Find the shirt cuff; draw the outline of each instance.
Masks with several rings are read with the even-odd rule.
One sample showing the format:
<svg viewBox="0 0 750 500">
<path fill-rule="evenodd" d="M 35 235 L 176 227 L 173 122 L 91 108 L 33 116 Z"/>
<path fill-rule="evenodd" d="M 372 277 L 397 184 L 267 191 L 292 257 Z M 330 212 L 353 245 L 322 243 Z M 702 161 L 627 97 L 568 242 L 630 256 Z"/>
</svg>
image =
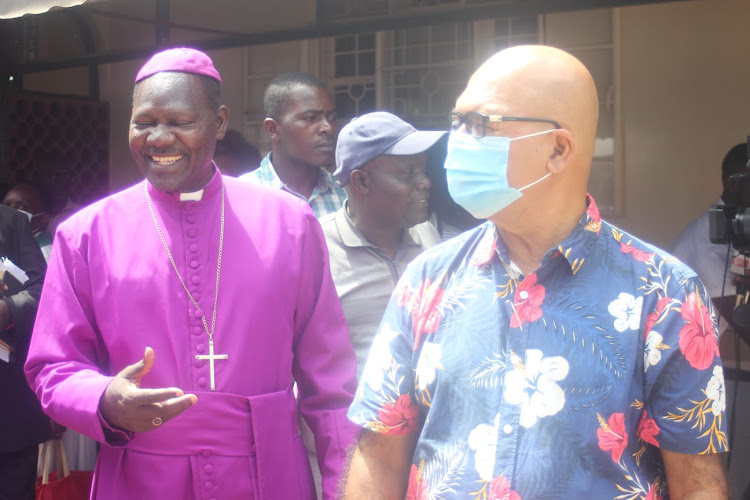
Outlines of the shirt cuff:
<svg viewBox="0 0 750 500">
<path fill-rule="evenodd" d="M 121 447 L 126 445 L 134 438 L 134 432 L 114 427 L 107 422 L 99 410 L 96 412 L 99 419 L 106 443 L 114 447 Z"/>
</svg>

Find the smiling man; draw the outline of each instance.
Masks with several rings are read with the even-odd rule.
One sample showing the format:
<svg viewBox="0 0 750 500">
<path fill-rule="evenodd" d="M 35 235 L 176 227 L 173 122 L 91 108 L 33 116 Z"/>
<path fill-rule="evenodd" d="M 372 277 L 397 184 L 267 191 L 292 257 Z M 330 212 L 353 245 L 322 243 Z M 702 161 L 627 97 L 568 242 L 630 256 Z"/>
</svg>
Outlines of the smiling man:
<svg viewBox="0 0 750 500">
<path fill-rule="evenodd" d="M 263 125 L 271 143 L 271 152 L 262 160 L 260 168 L 239 178 L 285 190 L 308 202 L 317 218 L 335 211 L 342 206 L 346 193 L 334 180 L 327 169 L 333 166 L 336 141 L 336 113 L 331 95 L 321 80 L 314 75 L 300 72 L 282 73 L 271 80 L 264 94 L 264 112 L 266 116 Z"/>
<path fill-rule="evenodd" d="M 344 417 L 354 387 L 355 361 L 342 312 L 329 271 L 324 239 L 319 225 L 307 204 L 291 195 L 221 176 L 212 160 L 216 141 L 225 134 L 229 113 L 220 100 L 220 77 L 207 55 L 193 49 L 177 48 L 155 54 L 137 74 L 130 128 L 130 149 L 146 180 L 80 211 L 59 227 L 25 373 L 46 411 L 58 422 L 102 442 L 93 488 L 93 498 L 120 499 L 145 498 L 313 498 L 315 494 L 308 461 L 297 430 L 297 407 L 314 433 L 326 498 L 333 498 L 341 463 L 354 432 Z M 290 382 L 296 379 L 300 395 L 295 399 Z"/>
<path fill-rule="evenodd" d="M 374 112 L 356 118 L 342 128 L 336 151 L 337 168 L 334 174 L 349 195 L 341 210 L 320 219 L 328 247 L 332 274 L 344 311 L 358 362 L 358 376 L 361 371 L 389 298 L 407 264 L 423 251 L 441 242 L 435 226 L 427 222 L 430 184 L 425 172 L 427 152 L 446 132 L 440 131 L 419 131 L 395 115 L 385 112 Z"/>
</svg>

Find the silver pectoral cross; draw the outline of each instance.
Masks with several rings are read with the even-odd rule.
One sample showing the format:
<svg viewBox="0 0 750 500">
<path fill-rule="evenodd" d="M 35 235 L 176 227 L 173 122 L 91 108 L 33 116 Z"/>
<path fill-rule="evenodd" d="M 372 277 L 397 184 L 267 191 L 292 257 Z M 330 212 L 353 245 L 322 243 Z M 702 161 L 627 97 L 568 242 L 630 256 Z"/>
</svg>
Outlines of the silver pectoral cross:
<svg viewBox="0 0 750 500">
<path fill-rule="evenodd" d="M 209 340 L 209 355 L 196 355 L 195 359 L 205 360 L 209 360 L 210 374 L 210 390 L 215 392 L 215 373 L 214 360 L 224 360 L 228 359 L 228 354 L 214 354 L 214 345 L 213 340 Z"/>
</svg>

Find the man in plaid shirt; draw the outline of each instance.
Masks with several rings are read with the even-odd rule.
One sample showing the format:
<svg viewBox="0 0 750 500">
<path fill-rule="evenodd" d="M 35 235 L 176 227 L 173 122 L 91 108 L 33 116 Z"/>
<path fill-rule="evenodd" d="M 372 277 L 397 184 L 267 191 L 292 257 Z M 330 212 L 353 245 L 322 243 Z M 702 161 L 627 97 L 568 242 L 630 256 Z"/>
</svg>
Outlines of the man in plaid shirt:
<svg viewBox="0 0 750 500">
<path fill-rule="evenodd" d="M 240 178 L 282 189 L 307 201 L 317 217 L 334 212 L 342 206 L 346 196 L 344 189 L 334 180 L 327 168 L 333 165 L 336 140 L 336 113 L 331 94 L 320 79 L 307 73 L 295 72 L 280 74 L 270 81 L 264 95 L 264 127 L 270 139 L 272 151 L 262 160 L 260 168 Z"/>
</svg>

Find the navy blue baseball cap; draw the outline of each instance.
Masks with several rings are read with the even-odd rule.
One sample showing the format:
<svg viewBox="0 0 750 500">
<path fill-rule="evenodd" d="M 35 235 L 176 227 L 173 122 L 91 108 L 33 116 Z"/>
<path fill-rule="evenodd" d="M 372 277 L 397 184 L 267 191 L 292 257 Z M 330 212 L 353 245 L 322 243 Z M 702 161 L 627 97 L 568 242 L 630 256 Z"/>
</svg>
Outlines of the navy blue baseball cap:
<svg viewBox="0 0 750 500">
<path fill-rule="evenodd" d="M 359 168 L 380 155 L 412 155 L 424 152 L 436 143 L 448 131 L 419 131 L 411 125 L 395 115 L 387 112 L 373 112 L 355 118 L 342 128 L 339 134 L 336 149 L 336 170 L 333 174 L 342 186 L 346 184 L 352 171 Z"/>
</svg>

